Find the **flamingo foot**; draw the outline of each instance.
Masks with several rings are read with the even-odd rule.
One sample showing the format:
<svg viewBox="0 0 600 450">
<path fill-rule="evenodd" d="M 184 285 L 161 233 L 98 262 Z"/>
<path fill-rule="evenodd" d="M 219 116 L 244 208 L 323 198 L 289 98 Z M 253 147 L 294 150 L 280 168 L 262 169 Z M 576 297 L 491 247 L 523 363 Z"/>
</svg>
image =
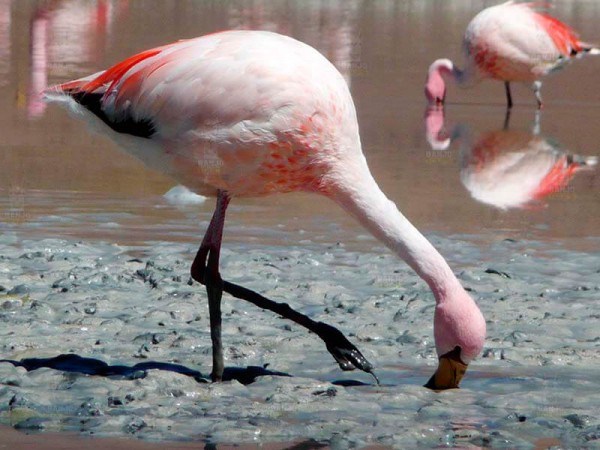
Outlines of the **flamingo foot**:
<svg viewBox="0 0 600 450">
<path fill-rule="evenodd" d="M 275 302 L 251 290 L 227 281 L 223 281 L 223 290 L 234 297 L 240 299 L 247 301 L 263 309 L 269 310 L 304 327 L 318 335 L 324 342 L 329 352 L 334 358 L 342 370 L 347 371 L 359 369 L 372 375 L 379 385 L 379 380 L 373 371 L 374 367 L 364 356 L 337 328 L 322 322 L 316 322 L 307 316 L 292 309 L 288 304 Z"/>
<path fill-rule="evenodd" d="M 318 322 L 316 333 L 325 343 L 328 350 L 343 371 L 348 371 L 359 369 L 366 372 L 372 372 L 373 366 L 351 342 L 336 328 L 323 322 Z"/>
<path fill-rule="evenodd" d="M 374 367 L 354 345 L 336 328 L 323 322 L 317 322 L 318 329 L 317 334 L 325 343 L 328 351 L 334 358 L 342 370 L 347 371 L 358 369 L 370 374 L 374 377 L 377 385 L 381 384 L 378 378 L 373 371 Z"/>
</svg>

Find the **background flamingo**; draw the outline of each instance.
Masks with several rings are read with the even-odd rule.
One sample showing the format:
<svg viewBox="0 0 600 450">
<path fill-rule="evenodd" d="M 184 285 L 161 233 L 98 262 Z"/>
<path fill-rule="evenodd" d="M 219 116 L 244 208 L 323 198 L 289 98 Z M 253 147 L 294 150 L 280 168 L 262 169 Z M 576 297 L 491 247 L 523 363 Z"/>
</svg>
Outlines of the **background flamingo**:
<svg viewBox="0 0 600 450">
<path fill-rule="evenodd" d="M 489 78 L 504 81 L 508 108 L 513 105 L 510 87 L 510 81 L 531 83 L 539 108 L 543 107 L 540 91 L 542 77 L 563 67 L 573 59 L 584 54 L 599 54 L 600 50 L 579 40 L 575 32 L 565 24 L 546 13 L 534 10 L 535 4 L 510 2 L 487 8 L 475 16 L 467 27 L 464 38 L 465 68 L 460 71 L 450 59 L 439 59 L 433 62 L 429 69 L 425 89 L 426 97 L 430 103 L 443 104 L 446 96 L 446 88 L 444 77 L 451 78 L 461 86 L 469 86 L 485 78 Z"/>
<path fill-rule="evenodd" d="M 228 31 L 183 41 L 142 52 L 105 71 L 49 89 L 47 95 L 87 117 L 92 113 L 112 129 L 111 135 L 123 145 L 156 154 L 162 154 L 186 185 L 198 193 L 217 197 L 215 212 L 192 266 L 192 277 L 207 287 L 213 345 L 213 380 L 220 380 L 224 371 L 220 327 L 220 303 L 223 290 L 263 306 L 250 291 L 222 280 L 219 271 L 219 256 L 226 210 L 231 198 L 297 191 L 315 192 L 334 200 L 409 264 L 429 285 L 435 297 L 434 331 L 439 367 L 427 386 L 438 389 L 457 387 L 468 365 L 481 351 L 485 335 L 485 321 L 478 307 L 462 287 L 441 255 L 382 192 L 372 177 L 362 152 L 355 109 L 347 84 L 332 64 L 313 48 L 291 38 L 269 32 L 253 31 Z M 336 337 L 326 339 L 326 344 L 342 368 L 370 370 L 370 365 L 355 348 L 339 342 Z M 277 312 L 284 313 L 290 309 L 285 305 Z"/>
</svg>

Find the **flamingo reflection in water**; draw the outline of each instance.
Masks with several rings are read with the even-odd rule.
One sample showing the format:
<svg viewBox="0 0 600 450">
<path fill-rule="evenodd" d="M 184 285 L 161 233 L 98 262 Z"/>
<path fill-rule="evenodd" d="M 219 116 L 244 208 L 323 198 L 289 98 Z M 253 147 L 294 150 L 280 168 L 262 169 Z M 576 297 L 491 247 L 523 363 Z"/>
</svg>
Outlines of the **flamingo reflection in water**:
<svg viewBox="0 0 600 450">
<path fill-rule="evenodd" d="M 30 68 L 30 75 L 26 98 L 27 115 L 31 120 L 40 117 L 44 114 L 47 104 L 43 99 L 41 94 L 48 84 L 48 77 L 53 75 L 63 77 L 79 70 L 82 63 L 98 60 L 105 50 L 111 33 L 113 23 L 117 16 L 125 14 L 128 10 L 129 0 L 99 0 L 95 2 L 69 2 L 62 0 L 55 0 L 48 2 L 41 2 L 34 10 L 31 17 L 29 32 L 30 44 L 29 48 Z"/>
<path fill-rule="evenodd" d="M 488 131 L 481 135 L 473 142 L 467 127 L 463 125 L 458 125 L 448 132 L 445 128 L 444 109 L 439 107 L 428 107 L 425 117 L 426 139 L 434 151 L 444 151 L 449 148 L 452 142 L 458 139 L 462 140 L 460 160 L 461 171 L 460 175 L 462 183 L 475 200 L 503 209 L 532 207 L 546 196 L 565 191 L 575 174 L 585 169 L 592 169 L 598 162 L 597 156 L 580 156 L 564 152 L 553 139 L 544 137 L 540 132 L 540 113 L 536 114 L 532 132 L 509 129 L 510 114 L 506 115 L 504 125 L 500 130 Z"/>
<path fill-rule="evenodd" d="M 1 87 L 8 83 L 11 57 L 11 42 L 10 38 L 11 34 L 12 19 L 11 15 L 12 5 L 12 0 L 0 0 L 0 87 Z"/>
</svg>

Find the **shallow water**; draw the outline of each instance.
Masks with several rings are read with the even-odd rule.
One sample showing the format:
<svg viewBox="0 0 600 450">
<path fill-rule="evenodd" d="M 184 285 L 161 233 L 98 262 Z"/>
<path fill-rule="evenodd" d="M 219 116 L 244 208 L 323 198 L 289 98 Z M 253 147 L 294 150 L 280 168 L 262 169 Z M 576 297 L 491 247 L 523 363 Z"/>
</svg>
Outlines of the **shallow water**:
<svg viewBox="0 0 600 450">
<path fill-rule="evenodd" d="M 245 302 L 227 301 L 223 305 L 226 366 L 231 367 L 257 366 L 292 376 L 261 376 L 248 386 L 234 380 L 220 384 L 200 383 L 210 370 L 210 342 L 203 294 L 197 285 L 188 285 L 188 266 L 192 253 L 188 244 L 165 242 L 129 247 L 97 242 L 50 239 L 17 240 L 6 234 L 0 246 L 4 269 L 0 277 L 5 292 L 0 314 L 3 325 L 2 350 L 7 359 L 25 362 L 26 358 L 55 358 L 63 352 L 92 359 L 72 362 L 58 370 L 43 367 L 29 372 L 6 361 L 0 363 L 0 412 L 4 422 L 23 430 L 71 431 L 104 436 L 134 435 L 149 440 L 199 439 L 219 443 L 284 442 L 307 438 L 343 448 L 379 444 L 399 447 L 468 445 L 532 449 L 539 437 L 554 438 L 568 448 L 594 444 L 598 438 L 598 363 L 597 298 L 600 288 L 598 255 L 553 248 L 537 241 L 494 240 L 485 248 L 465 238 L 432 237 L 440 250 L 454 253 L 454 265 L 463 283 L 471 290 L 488 319 L 489 334 L 483 356 L 471 366 L 460 390 L 437 394 L 421 387 L 433 371 L 436 357 L 431 335 L 432 297 L 415 275 L 385 252 L 350 251 L 340 246 L 321 243 L 290 247 L 232 243 L 223 253 L 222 270 L 228 278 L 280 301 L 285 300 L 315 320 L 323 320 L 343 330 L 374 364 L 382 386 L 376 386 L 367 374 L 340 372 L 317 337 Z M 104 372 L 105 364 L 130 367 L 124 371 Z"/>
<path fill-rule="evenodd" d="M 331 382 L 348 378 L 370 383 L 368 376 L 341 373 L 315 337 L 251 307 L 227 300 L 228 366 L 269 365 L 269 369 L 291 373 L 294 378 L 266 377 L 247 387 L 231 381 L 219 386 L 203 385 L 184 375 L 152 370 L 140 381 L 83 376 L 46 369 L 30 372 L 0 363 L 2 423 L 26 428 L 114 435 L 135 435 L 150 440 L 207 438 L 216 443 L 282 442 L 311 437 L 339 448 L 377 443 L 388 446 L 481 446 L 534 448 L 544 438 L 568 447 L 598 444 L 597 381 L 599 373 L 598 294 L 600 287 L 600 178 L 595 167 L 583 168 L 564 184 L 551 186 L 544 195 L 502 210 L 473 182 L 473 155 L 489 154 L 598 155 L 600 93 L 593 87 L 600 69 L 600 59 L 581 60 L 544 82 L 545 108 L 536 127 L 533 95 L 520 85 L 512 90 L 516 105 L 506 135 L 503 86 L 490 81 L 466 92 L 451 86 L 444 119 L 444 134 L 455 138 L 444 152 L 430 147 L 422 88 L 428 64 L 443 55 L 460 60 L 460 36 L 470 18 L 490 1 L 200 2 L 135 0 L 62 1 L 0 0 L 0 201 L 2 313 L 2 358 L 51 357 L 68 352 L 132 366 L 141 359 L 182 364 L 206 374 L 209 369 L 207 321 L 202 289 L 187 286 L 187 269 L 212 213 L 213 201 L 181 203 L 164 194 L 178 183 L 155 172 L 58 108 L 41 103 L 36 93 L 47 85 L 95 72 L 135 52 L 158 44 L 227 28 L 261 28 L 290 34 L 316 47 L 332 60 L 348 80 L 357 106 L 364 151 L 376 180 L 409 218 L 432 239 L 476 296 L 488 320 L 489 335 L 484 356 L 470 369 L 462 390 L 438 395 L 421 389 L 434 364 L 430 319 L 432 301 L 422 282 L 342 212 L 323 199 L 297 194 L 232 202 L 225 231 L 223 276 L 296 306 L 311 317 L 340 326 L 377 367 L 383 386 L 341 387 Z M 599 42 L 600 5 L 591 1 L 562 1 L 551 12 L 574 27 L 586 40 Z M 152 289 L 136 273 L 149 263 L 159 288 Z M 536 142 L 551 149 L 513 147 L 515 142 Z"/>
</svg>

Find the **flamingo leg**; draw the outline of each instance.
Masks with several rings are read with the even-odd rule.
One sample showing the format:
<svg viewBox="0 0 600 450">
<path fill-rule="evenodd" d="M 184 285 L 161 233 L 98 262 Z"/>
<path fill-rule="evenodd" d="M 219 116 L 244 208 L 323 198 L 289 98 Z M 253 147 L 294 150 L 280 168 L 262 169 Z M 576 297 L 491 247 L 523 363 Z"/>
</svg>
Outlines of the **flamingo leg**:
<svg viewBox="0 0 600 450">
<path fill-rule="evenodd" d="M 355 346 L 336 328 L 323 322 L 317 322 L 305 315 L 298 312 L 291 308 L 288 304 L 275 302 L 251 290 L 227 281 L 223 281 L 223 290 L 234 297 L 247 301 L 263 309 L 269 310 L 304 327 L 318 335 L 325 343 L 328 351 L 334 358 L 341 369 L 346 371 L 350 370 L 359 369 L 372 375 L 375 379 L 378 385 L 379 381 L 373 370 L 373 366 Z"/>
<path fill-rule="evenodd" d="M 511 109 L 507 108 L 503 125 L 503 130 L 507 130 L 509 129 L 511 114 Z"/>
<path fill-rule="evenodd" d="M 507 108 L 510 109 L 512 108 L 513 104 L 510 86 L 510 83 L 507 81 L 505 81 L 505 89 L 507 101 Z"/>
<path fill-rule="evenodd" d="M 288 304 L 275 302 L 247 288 L 222 280 L 219 270 L 219 258 L 226 210 L 230 200 L 229 194 L 219 190 L 215 211 L 203 240 L 192 264 L 191 273 L 192 278 L 206 286 L 209 304 L 213 362 L 211 377 L 212 381 L 222 381 L 224 366 L 221 332 L 221 305 L 222 293 L 226 292 L 235 297 L 249 302 L 261 308 L 272 311 L 287 319 L 295 322 L 318 335 L 325 343 L 328 350 L 332 355 L 342 370 L 353 370 L 357 368 L 371 374 L 379 385 L 379 381 L 373 371 L 373 366 L 363 355 L 338 329 L 323 322 L 317 322 L 291 308 Z"/>
<path fill-rule="evenodd" d="M 538 80 L 533 83 L 532 86 L 533 91 L 536 98 L 538 110 L 541 110 L 543 106 L 543 100 L 542 102 L 541 92 L 542 82 Z"/>
<path fill-rule="evenodd" d="M 535 114 L 534 121 L 532 128 L 532 134 L 536 136 L 540 135 L 541 131 L 541 111 L 542 110 L 538 109 Z"/>
<path fill-rule="evenodd" d="M 221 333 L 221 301 L 223 290 L 223 281 L 219 272 L 219 258 L 226 210 L 230 200 L 229 195 L 224 191 L 218 191 L 216 206 L 214 214 L 192 265 L 191 272 L 192 278 L 206 286 L 209 308 L 212 348 L 213 366 L 210 379 L 221 382 L 224 370 L 223 351 Z"/>
</svg>

